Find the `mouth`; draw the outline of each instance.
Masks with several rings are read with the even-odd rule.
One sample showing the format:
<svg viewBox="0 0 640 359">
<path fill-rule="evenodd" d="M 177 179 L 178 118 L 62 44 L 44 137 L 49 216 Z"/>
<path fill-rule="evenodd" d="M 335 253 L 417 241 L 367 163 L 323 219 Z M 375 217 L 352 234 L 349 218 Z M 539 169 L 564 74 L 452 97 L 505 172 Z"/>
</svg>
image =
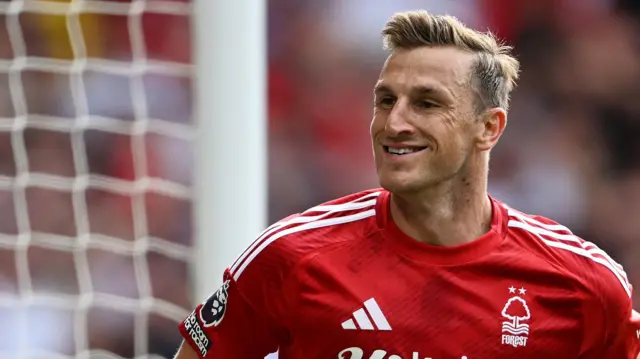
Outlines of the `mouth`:
<svg viewBox="0 0 640 359">
<path fill-rule="evenodd" d="M 411 154 L 417 153 L 426 150 L 429 146 L 425 146 L 421 147 L 419 146 L 397 147 L 383 146 L 384 151 L 388 154 L 396 156 L 405 156 Z"/>
</svg>

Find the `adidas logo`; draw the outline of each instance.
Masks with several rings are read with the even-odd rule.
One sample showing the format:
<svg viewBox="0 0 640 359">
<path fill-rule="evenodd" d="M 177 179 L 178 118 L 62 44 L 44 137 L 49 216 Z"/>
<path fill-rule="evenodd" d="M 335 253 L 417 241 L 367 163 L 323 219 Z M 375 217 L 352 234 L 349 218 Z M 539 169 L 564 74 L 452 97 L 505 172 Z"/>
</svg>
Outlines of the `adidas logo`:
<svg viewBox="0 0 640 359">
<path fill-rule="evenodd" d="M 364 307 L 357 310 L 352 313 L 352 318 L 347 320 L 342 323 L 342 328 L 346 330 L 372 330 L 391 331 L 391 328 L 386 318 L 374 298 L 372 298 L 364 302 Z"/>
</svg>

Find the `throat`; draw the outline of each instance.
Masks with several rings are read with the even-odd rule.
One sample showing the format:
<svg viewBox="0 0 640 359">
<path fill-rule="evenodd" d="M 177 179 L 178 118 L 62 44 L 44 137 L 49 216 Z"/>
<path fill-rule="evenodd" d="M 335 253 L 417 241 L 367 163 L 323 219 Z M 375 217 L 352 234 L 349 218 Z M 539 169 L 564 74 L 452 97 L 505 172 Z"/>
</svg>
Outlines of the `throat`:
<svg viewBox="0 0 640 359">
<path fill-rule="evenodd" d="M 473 201 L 469 200 L 459 203 L 442 199 L 434 201 L 422 201 L 415 197 L 411 198 L 392 194 L 390 204 L 390 210 L 392 218 L 401 231 L 410 237 L 420 242 L 437 246 L 451 247 L 465 244 L 474 241 L 489 231 L 491 227 L 492 213 L 492 204 L 487 194 Z"/>
</svg>

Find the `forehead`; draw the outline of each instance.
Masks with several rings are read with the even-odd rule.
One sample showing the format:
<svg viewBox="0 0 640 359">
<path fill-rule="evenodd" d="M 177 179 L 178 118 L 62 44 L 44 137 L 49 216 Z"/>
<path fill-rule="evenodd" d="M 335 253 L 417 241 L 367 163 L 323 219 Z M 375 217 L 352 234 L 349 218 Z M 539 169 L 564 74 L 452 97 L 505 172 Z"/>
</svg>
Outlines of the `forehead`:
<svg viewBox="0 0 640 359">
<path fill-rule="evenodd" d="M 379 82 L 391 87 L 396 91 L 403 92 L 419 86 L 444 88 L 450 92 L 456 92 L 468 84 L 469 74 L 473 58 L 473 54 L 451 47 L 423 47 L 408 50 L 400 49 L 389 56 L 381 72 Z"/>
</svg>

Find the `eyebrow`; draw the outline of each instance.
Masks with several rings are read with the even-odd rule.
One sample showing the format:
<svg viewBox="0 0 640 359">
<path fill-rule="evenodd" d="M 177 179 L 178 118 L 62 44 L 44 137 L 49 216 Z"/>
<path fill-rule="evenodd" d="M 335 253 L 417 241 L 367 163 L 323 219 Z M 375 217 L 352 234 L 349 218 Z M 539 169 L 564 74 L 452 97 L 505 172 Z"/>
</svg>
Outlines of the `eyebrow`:
<svg viewBox="0 0 640 359">
<path fill-rule="evenodd" d="M 422 96 L 432 94 L 443 94 L 444 92 L 438 87 L 422 85 L 411 87 L 411 91 L 413 94 L 422 95 Z M 394 93 L 390 86 L 382 83 L 378 83 L 374 88 L 374 94 L 387 94 Z"/>
<path fill-rule="evenodd" d="M 376 94 L 387 93 L 391 93 L 393 92 L 390 87 L 384 84 L 378 83 L 374 86 L 374 88 L 373 93 Z"/>
<path fill-rule="evenodd" d="M 434 94 L 438 94 L 443 92 L 439 89 L 435 87 L 429 86 L 416 86 L 414 87 L 413 87 L 411 92 L 414 93 L 421 95 Z"/>
</svg>

